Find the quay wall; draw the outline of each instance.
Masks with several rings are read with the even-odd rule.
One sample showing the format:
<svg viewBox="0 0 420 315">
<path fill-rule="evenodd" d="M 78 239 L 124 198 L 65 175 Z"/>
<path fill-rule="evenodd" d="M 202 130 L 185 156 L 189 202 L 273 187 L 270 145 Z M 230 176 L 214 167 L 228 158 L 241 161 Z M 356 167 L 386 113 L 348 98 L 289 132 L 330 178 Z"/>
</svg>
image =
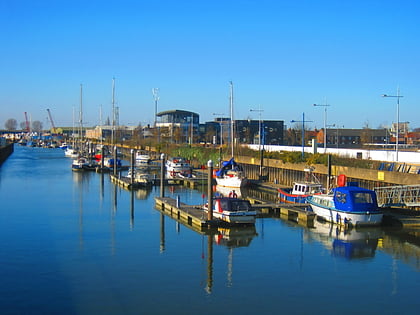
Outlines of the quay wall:
<svg viewBox="0 0 420 315">
<path fill-rule="evenodd" d="M 350 167 L 331 165 L 331 176 L 336 176 L 342 174 L 346 175 L 348 181 L 357 181 L 361 187 L 372 189 L 375 187 L 399 185 L 413 185 L 420 184 L 420 174 L 404 173 L 370 169 L 365 169 Z M 300 181 L 304 180 L 308 173 L 303 170 L 309 167 L 304 163 L 286 163 L 279 160 L 269 159 L 265 158 L 263 167 L 261 172 L 264 179 L 268 182 L 273 182 L 287 186 L 292 186 L 295 181 Z M 244 166 L 247 176 L 251 179 L 259 179 L 260 171 L 260 159 L 243 156 L 238 156 L 235 159 Z M 313 173 L 325 186 L 328 186 L 328 167 L 324 165 L 319 164 L 315 165 L 310 165 L 314 168 Z"/>
<path fill-rule="evenodd" d="M 12 143 L 0 147 L 0 166 L 14 151 L 14 144 Z"/>
</svg>

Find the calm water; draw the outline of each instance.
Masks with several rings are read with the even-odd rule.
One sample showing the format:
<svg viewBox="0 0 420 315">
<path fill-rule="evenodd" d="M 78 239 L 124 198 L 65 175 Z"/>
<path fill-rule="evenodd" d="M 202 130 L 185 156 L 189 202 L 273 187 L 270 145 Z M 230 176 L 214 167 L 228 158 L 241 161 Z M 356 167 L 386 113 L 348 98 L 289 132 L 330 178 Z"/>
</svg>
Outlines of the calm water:
<svg viewBox="0 0 420 315">
<path fill-rule="evenodd" d="M 263 314 L 352 314 L 356 312 L 382 314 L 413 314 L 419 311 L 418 291 L 420 283 L 420 241 L 411 233 L 379 229 L 353 230 L 345 234 L 326 224 L 309 229 L 279 218 L 258 219 L 255 229 L 218 230 L 218 235 L 203 235 L 178 223 L 154 209 L 154 197 L 159 195 L 159 188 L 132 193 L 114 186 L 106 174 L 72 172 L 69 161 L 60 149 L 30 148 L 15 146 L 15 152 L 0 168 L 0 237 L 2 242 L 0 258 L 0 308 L 2 314 Z M 180 195 L 181 201 L 193 204 L 202 204 L 201 192 L 176 187 L 175 191 L 167 191 L 165 195 Z"/>
</svg>

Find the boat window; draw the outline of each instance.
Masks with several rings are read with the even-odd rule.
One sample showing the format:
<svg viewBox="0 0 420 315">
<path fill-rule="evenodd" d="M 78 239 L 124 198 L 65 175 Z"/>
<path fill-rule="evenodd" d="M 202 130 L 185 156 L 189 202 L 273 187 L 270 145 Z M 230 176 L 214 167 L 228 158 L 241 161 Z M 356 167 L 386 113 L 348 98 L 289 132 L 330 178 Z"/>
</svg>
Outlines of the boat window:
<svg viewBox="0 0 420 315">
<path fill-rule="evenodd" d="M 372 195 L 370 193 L 360 192 L 356 192 L 358 193 L 354 193 L 354 202 L 357 203 L 373 203 Z"/>
<path fill-rule="evenodd" d="M 346 203 L 346 199 L 347 195 L 346 193 L 338 192 L 336 194 L 336 198 L 338 202 L 342 203 Z"/>
</svg>

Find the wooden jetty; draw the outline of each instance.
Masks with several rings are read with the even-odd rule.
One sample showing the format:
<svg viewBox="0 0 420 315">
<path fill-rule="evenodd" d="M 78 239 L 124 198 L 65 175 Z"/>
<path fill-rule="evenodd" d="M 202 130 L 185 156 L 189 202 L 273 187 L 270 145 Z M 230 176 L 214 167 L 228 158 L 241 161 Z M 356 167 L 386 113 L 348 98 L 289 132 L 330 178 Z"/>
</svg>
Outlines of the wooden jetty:
<svg viewBox="0 0 420 315">
<path fill-rule="evenodd" d="M 191 189 L 195 189 L 201 185 L 207 184 L 206 180 L 194 178 L 169 178 L 165 180 L 165 186 L 178 185 L 182 185 Z M 144 187 L 144 185 L 137 183 L 131 183 L 130 179 L 126 177 L 121 177 L 111 174 L 110 177 L 112 182 L 126 189 L 135 189 Z M 160 186 L 160 178 L 155 178 L 151 180 L 151 186 Z"/>
<path fill-rule="evenodd" d="M 188 205 L 175 199 L 167 197 L 155 197 L 156 209 L 182 223 L 200 230 L 207 228 L 222 226 L 223 221 L 215 219 L 211 221 L 207 219 L 207 215 L 204 211 L 200 206 Z"/>
</svg>

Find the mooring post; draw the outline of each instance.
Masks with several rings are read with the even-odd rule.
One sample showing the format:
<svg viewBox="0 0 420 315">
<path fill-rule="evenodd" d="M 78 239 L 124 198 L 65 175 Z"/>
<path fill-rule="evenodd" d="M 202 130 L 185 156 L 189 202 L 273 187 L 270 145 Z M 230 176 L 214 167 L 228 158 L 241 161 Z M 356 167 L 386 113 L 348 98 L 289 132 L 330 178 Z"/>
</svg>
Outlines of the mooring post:
<svg viewBox="0 0 420 315">
<path fill-rule="evenodd" d="M 328 153 L 327 159 L 328 163 L 328 167 L 327 182 L 327 191 L 328 191 L 330 187 L 331 175 L 331 163 L 332 163 L 331 159 L 331 155 L 329 154 Z"/>
<path fill-rule="evenodd" d="M 104 145 L 102 145 L 101 148 L 101 171 L 103 171 L 104 167 Z"/>
<path fill-rule="evenodd" d="M 131 159 L 130 163 L 131 171 L 131 182 L 132 186 L 134 182 L 134 166 L 135 162 L 134 153 L 135 152 L 134 149 L 131 149 Z"/>
<path fill-rule="evenodd" d="M 117 174 L 117 148 L 118 147 L 114 146 L 114 150 L 113 154 L 114 158 L 113 171 L 114 176 L 118 175 Z"/>
<path fill-rule="evenodd" d="M 163 198 L 164 198 L 164 190 L 165 172 L 165 155 L 163 152 L 161 155 L 161 168 L 160 185 L 160 197 Z"/>
<path fill-rule="evenodd" d="M 208 220 L 212 220 L 213 218 L 213 195 L 212 182 L 213 164 L 212 160 L 209 160 L 207 164 L 208 168 Z"/>
</svg>

